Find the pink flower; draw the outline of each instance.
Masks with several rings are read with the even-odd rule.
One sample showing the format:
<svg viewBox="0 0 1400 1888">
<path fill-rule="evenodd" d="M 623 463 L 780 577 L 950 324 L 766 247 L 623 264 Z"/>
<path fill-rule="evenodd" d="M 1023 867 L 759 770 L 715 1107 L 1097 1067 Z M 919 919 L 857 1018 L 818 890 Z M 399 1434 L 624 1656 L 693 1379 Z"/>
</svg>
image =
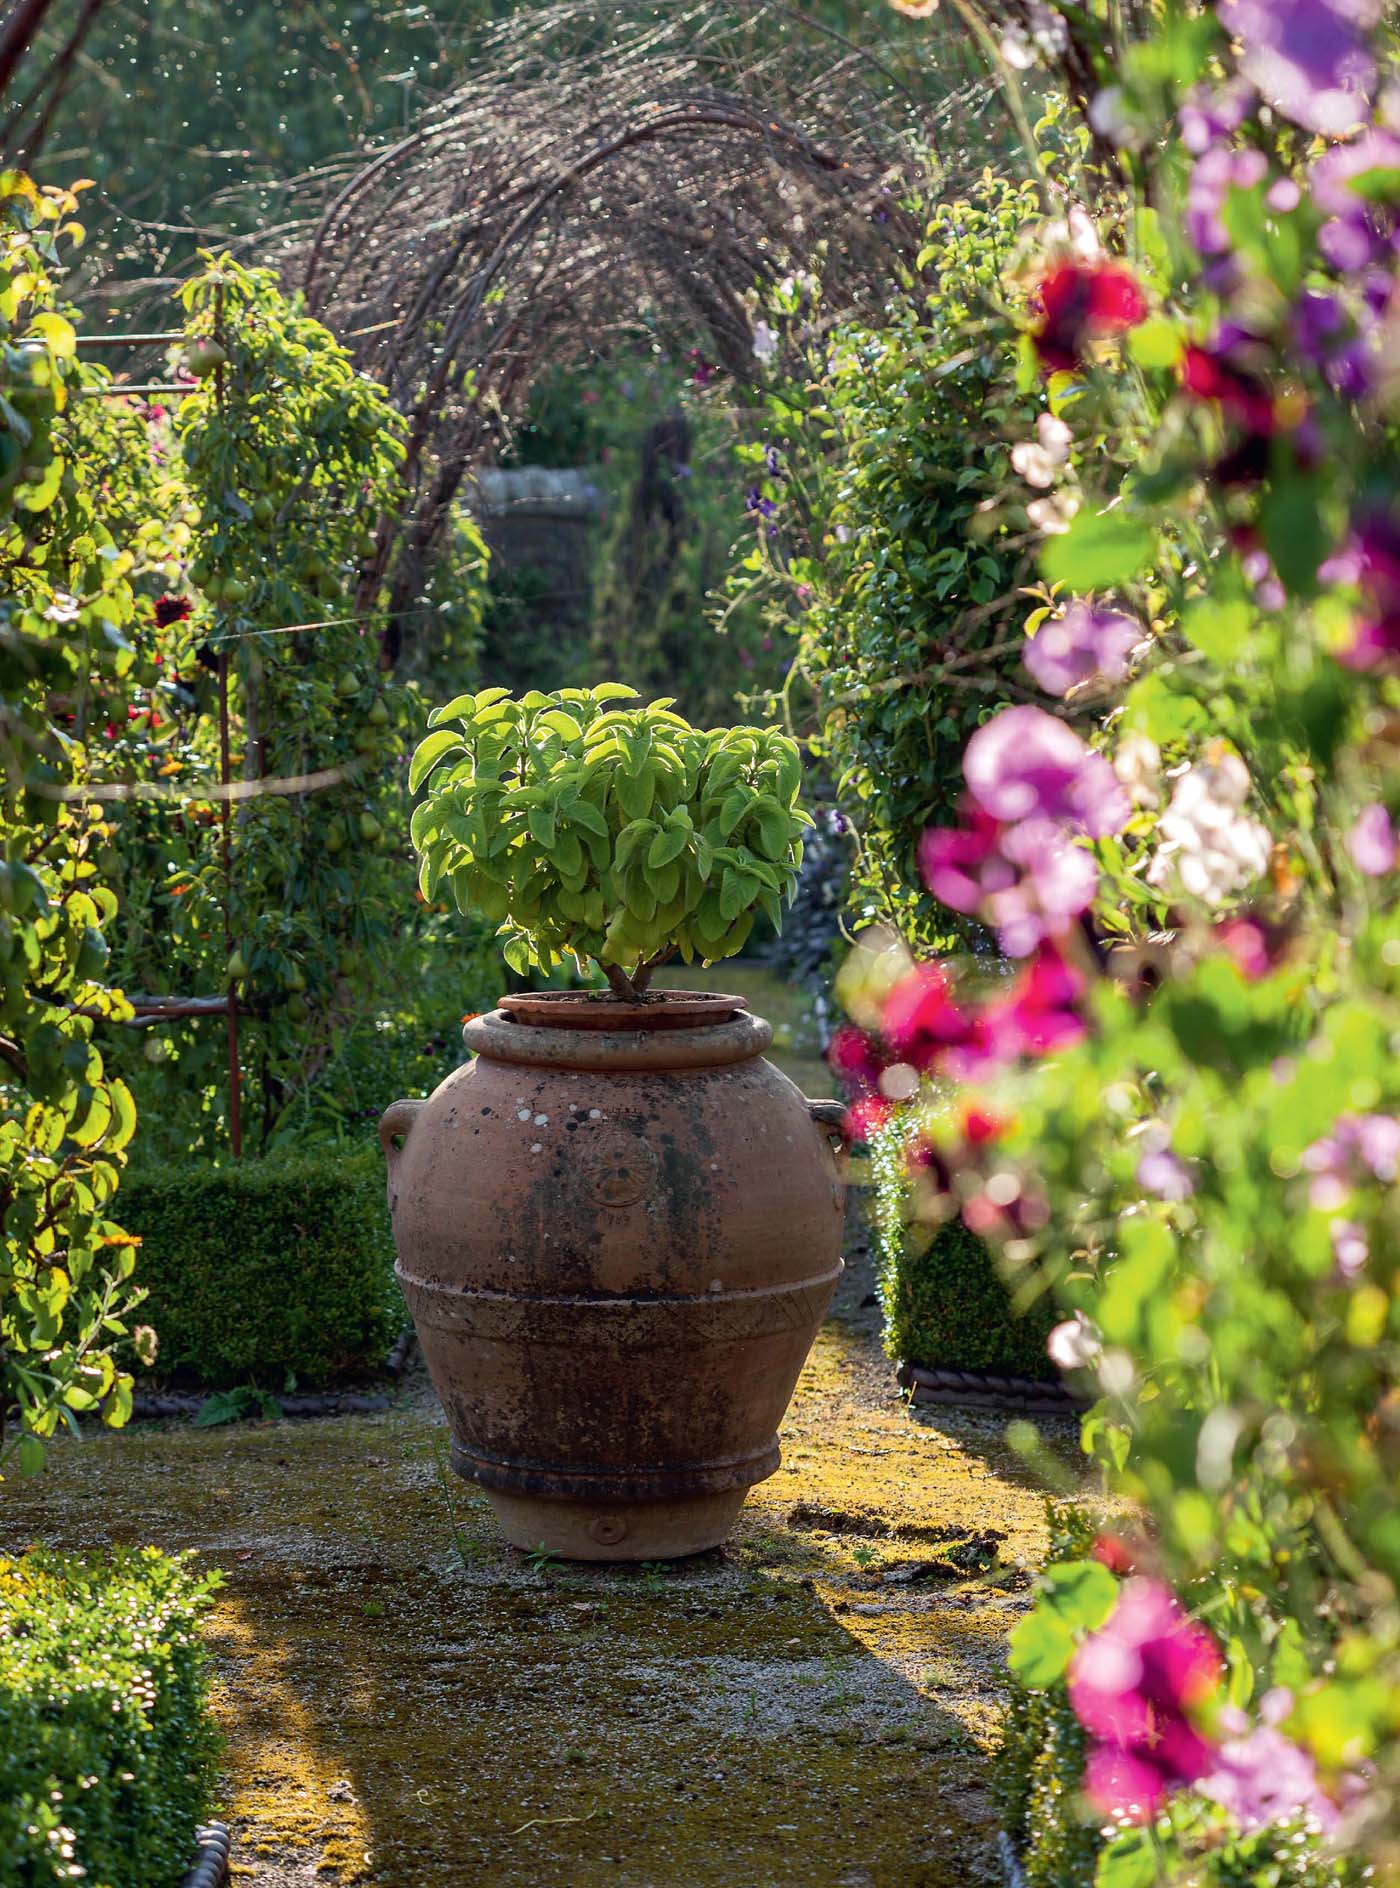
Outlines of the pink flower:
<svg viewBox="0 0 1400 1888">
<path fill-rule="evenodd" d="M 1122 831 L 1131 813 L 1128 798 L 1106 758 L 1091 751 L 1071 728 L 1043 710 L 1027 705 L 1005 709 L 973 734 L 964 753 L 963 774 L 976 801 L 987 814 L 1009 824 L 1035 815 L 1096 838 Z"/>
<path fill-rule="evenodd" d="M 1070 841 L 1058 826 L 1034 818 L 1004 829 L 972 803 L 964 812 L 970 824 L 964 829 L 930 829 L 921 842 L 918 855 L 925 880 L 935 895 L 952 910 L 979 914 L 997 930 L 1001 946 L 1008 956 L 1026 956 L 1044 940 L 1063 937 L 1075 920 L 1091 905 L 1099 880 L 1093 856 Z"/>
<path fill-rule="evenodd" d="M 1073 1317 L 1055 1326 L 1047 1336 L 1046 1349 L 1051 1361 L 1062 1370 L 1089 1368 L 1102 1354 L 1103 1344 L 1099 1333 L 1081 1312 L 1076 1311 Z"/>
<path fill-rule="evenodd" d="M 1008 993 L 989 1004 L 981 1017 L 982 1037 L 971 1045 L 972 1053 L 999 1063 L 1022 1057 L 1047 1055 L 1074 1045 L 1086 1034 L 1085 1022 L 1074 1006 L 1085 989 L 1085 980 L 1051 942 L 1041 943 L 1019 974 Z"/>
<path fill-rule="evenodd" d="M 1217 1689 L 1221 1670 L 1220 1655 L 1210 1634 L 1186 1617 L 1174 1595 L 1161 1581 L 1139 1577 L 1128 1580 L 1106 1625 L 1079 1645 L 1069 1668 L 1069 1692 L 1072 1708 L 1092 1740 L 1084 1777 L 1085 1792 L 1098 1809 L 1144 1822 L 1153 1816 L 1172 1785 L 1195 1782 L 1211 1770 L 1216 1753 L 1195 1728 L 1188 1716 Z"/>
<path fill-rule="evenodd" d="M 1379 803 L 1373 803 L 1361 811 L 1346 837 L 1347 848 L 1358 869 L 1367 876 L 1382 877 L 1394 870 L 1397 858 L 1396 836 L 1388 811 Z"/>
<path fill-rule="evenodd" d="M 1130 653 L 1143 636 L 1142 626 L 1125 616 L 1076 602 L 1061 617 L 1042 624 L 1026 647 L 1023 658 L 1027 670 L 1046 692 L 1062 697 L 1097 674 L 1114 684 L 1126 677 Z"/>
<path fill-rule="evenodd" d="M 1194 1178 L 1190 1167 L 1167 1146 L 1149 1148 L 1139 1161 L 1136 1171 L 1136 1182 L 1148 1193 L 1169 1202 L 1179 1202 L 1191 1197 L 1195 1190 Z"/>
</svg>

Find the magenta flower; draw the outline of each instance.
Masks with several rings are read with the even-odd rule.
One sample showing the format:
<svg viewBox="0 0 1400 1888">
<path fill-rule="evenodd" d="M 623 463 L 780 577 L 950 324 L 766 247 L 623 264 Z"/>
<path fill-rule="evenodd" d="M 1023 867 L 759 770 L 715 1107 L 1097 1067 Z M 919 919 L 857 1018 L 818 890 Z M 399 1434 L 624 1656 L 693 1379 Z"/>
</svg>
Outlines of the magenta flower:
<svg viewBox="0 0 1400 1888">
<path fill-rule="evenodd" d="M 1047 692 L 1061 697 L 1096 675 L 1116 684 L 1127 675 L 1130 653 L 1145 633 L 1135 620 L 1117 613 L 1097 609 L 1081 602 L 1072 604 L 1063 616 L 1043 623 L 1027 645 L 1023 658 L 1027 670 Z"/>
<path fill-rule="evenodd" d="M 994 999 L 981 1014 L 982 1036 L 970 1046 L 974 1055 L 982 1058 L 976 1066 L 983 1071 L 990 1065 L 1051 1054 L 1074 1045 L 1086 1034 L 1086 1025 L 1076 1006 L 1085 989 L 1085 979 L 1051 942 L 1042 942 L 1029 959 L 1005 996 Z"/>
<path fill-rule="evenodd" d="M 936 964 L 921 964 L 889 993 L 882 1015 L 883 1034 L 895 1058 L 919 1070 L 926 1070 L 942 1059 L 951 1048 L 968 1044 L 975 1026 L 954 1000 L 948 978 Z"/>
<path fill-rule="evenodd" d="M 963 768 L 968 787 L 983 810 L 997 820 L 1012 823 L 1035 816 L 1096 838 L 1118 832 L 1126 825 L 1132 808 L 1107 759 L 1090 751 L 1069 726 L 1038 708 L 1027 705 L 1006 709 L 974 732 L 965 750 Z"/>
<path fill-rule="evenodd" d="M 1367 116 L 1377 74 L 1367 35 L 1381 13 L 1380 0 L 1219 0 L 1218 14 L 1227 31 L 1240 42 L 1239 69 L 1280 112 L 1305 128 L 1333 138 L 1356 131 Z"/>
<path fill-rule="evenodd" d="M 1397 844 L 1396 835 L 1387 809 L 1379 802 L 1363 808 L 1346 836 L 1347 849 L 1359 870 L 1368 876 L 1381 878 L 1394 870 L 1397 862 Z"/>
<path fill-rule="evenodd" d="M 1068 1672 L 1071 1705 L 1092 1741 L 1085 1769 L 1084 1791 L 1099 1810 L 1143 1821 L 1153 1817 L 1171 1786 L 1194 1783 L 1211 1771 L 1216 1754 L 1189 1718 L 1218 1688 L 1221 1658 L 1211 1635 L 1187 1617 L 1172 1592 L 1159 1581 L 1140 1577 L 1127 1580 L 1107 1624 L 1079 1645 Z"/>
</svg>

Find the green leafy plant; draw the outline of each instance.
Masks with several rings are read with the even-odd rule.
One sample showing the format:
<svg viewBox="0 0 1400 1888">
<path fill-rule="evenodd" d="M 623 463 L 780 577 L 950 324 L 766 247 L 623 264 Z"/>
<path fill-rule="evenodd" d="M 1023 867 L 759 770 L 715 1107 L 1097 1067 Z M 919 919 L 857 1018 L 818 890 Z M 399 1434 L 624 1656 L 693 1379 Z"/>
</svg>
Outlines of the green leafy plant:
<svg viewBox="0 0 1400 1888">
<path fill-rule="evenodd" d="M 60 449 L 70 388 L 100 374 L 77 364 L 74 328 L 58 306 L 57 280 L 69 245 L 81 235 L 72 191 L 42 191 L 12 172 L 0 180 L 0 573 L 0 1459 L 14 1449 L 22 1473 L 42 1466 L 44 1438 L 83 1411 L 120 1425 L 131 1412 L 131 1379 L 112 1357 L 140 1295 L 131 1283 L 136 1245 L 108 1217 L 136 1110 L 128 1087 L 110 1073 L 94 1035 L 98 1024 L 131 1014 L 109 971 L 109 935 L 118 902 L 99 867 L 106 822 L 87 796 L 91 761 L 82 726 L 87 702 L 131 669 L 132 553 L 108 528 L 97 473 Z"/>
<path fill-rule="evenodd" d="M 26 1888 L 79 1878 L 91 1888 L 169 1888 L 189 1865 L 196 1828 L 212 1800 L 219 1740 L 207 1708 L 207 1665 L 198 1627 L 221 1576 L 200 1574 L 150 1547 L 79 1558 L 40 1549 L 0 1562 L 0 1888 Z"/>
<path fill-rule="evenodd" d="M 663 698 L 645 707 L 623 707 L 636 692 L 615 682 L 587 690 L 533 691 L 516 701 L 499 687 L 461 696 L 436 711 L 413 761 L 409 785 L 429 789 L 411 820 L 425 899 L 447 886 L 462 913 L 480 911 L 500 923 L 507 963 L 553 971 L 565 956 L 599 962 L 616 996 L 637 1001 L 658 965 L 677 950 L 686 962 L 718 960 L 742 949 L 759 910 L 776 926 L 795 883 L 808 815 L 799 808 L 800 762 L 797 745 L 780 731 L 748 727 L 703 731 L 690 727 Z"/>
</svg>

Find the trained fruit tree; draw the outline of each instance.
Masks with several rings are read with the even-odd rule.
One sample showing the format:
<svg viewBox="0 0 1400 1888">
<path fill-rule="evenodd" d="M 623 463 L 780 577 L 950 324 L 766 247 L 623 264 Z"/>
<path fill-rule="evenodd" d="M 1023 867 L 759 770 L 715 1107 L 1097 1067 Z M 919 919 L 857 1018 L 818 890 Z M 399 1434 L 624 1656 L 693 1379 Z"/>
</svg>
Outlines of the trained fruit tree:
<svg viewBox="0 0 1400 1888">
<path fill-rule="evenodd" d="M 411 822 L 426 899 L 446 888 L 462 912 L 480 911 L 499 923 L 506 961 L 515 969 L 553 970 L 566 955 L 599 963 L 616 997 L 634 1001 L 643 997 L 655 968 L 677 951 L 686 963 L 730 957 L 742 948 L 760 911 L 776 926 L 794 887 L 810 818 L 798 805 L 801 769 L 797 744 L 779 731 L 748 727 L 698 731 L 673 712 L 667 698 L 634 708 L 635 690 L 608 682 L 591 690 L 533 691 L 517 700 L 499 687 L 460 696 L 436 711 L 412 764 L 410 787 L 428 789 Z"/>
</svg>

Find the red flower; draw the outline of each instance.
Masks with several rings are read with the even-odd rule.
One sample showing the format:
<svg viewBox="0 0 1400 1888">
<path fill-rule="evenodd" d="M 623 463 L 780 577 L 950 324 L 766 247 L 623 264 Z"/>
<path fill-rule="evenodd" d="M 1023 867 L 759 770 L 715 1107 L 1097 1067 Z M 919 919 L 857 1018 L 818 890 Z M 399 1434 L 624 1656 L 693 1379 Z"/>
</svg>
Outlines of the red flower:
<svg viewBox="0 0 1400 1888">
<path fill-rule="evenodd" d="M 1132 273 L 1124 265 L 1064 263 L 1053 268 L 1040 284 L 1036 298 L 1042 321 L 1032 336 L 1043 367 L 1053 371 L 1073 371 L 1082 365 L 1085 352 L 1092 341 L 1124 333 L 1147 318 L 1147 298 Z"/>
<path fill-rule="evenodd" d="M 874 1043 L 865 1033 L 853 1025 L 846 1024 L 835 1030 L 828 1047 L 827 1060 L 833 1071 L 846 1079 L 857 1088 L 874 1087 L 877 1083 L 884 1064 Z"/>
<path fill-rule="evenodd" d="M 165 594 L 155 600 L 154 613 L 156 625 L 162 629 L 174 623 L 188 619 L 192 615 L 193 607 L 192 599 Z"/>
<path fill-rule="evenodd" d="M 1180 367 L 1181 384 L 1194 398 L 1215 402 L 1229 418 L 1239 423 L 1252 438 L 1269 438 L 1276 430 L 1275 406 L 1269 390 L 1256 375 L 1231 358 L 1228 348 L 1208 348 L 1193 344 L 1186 348 Z"/>
</svg>

